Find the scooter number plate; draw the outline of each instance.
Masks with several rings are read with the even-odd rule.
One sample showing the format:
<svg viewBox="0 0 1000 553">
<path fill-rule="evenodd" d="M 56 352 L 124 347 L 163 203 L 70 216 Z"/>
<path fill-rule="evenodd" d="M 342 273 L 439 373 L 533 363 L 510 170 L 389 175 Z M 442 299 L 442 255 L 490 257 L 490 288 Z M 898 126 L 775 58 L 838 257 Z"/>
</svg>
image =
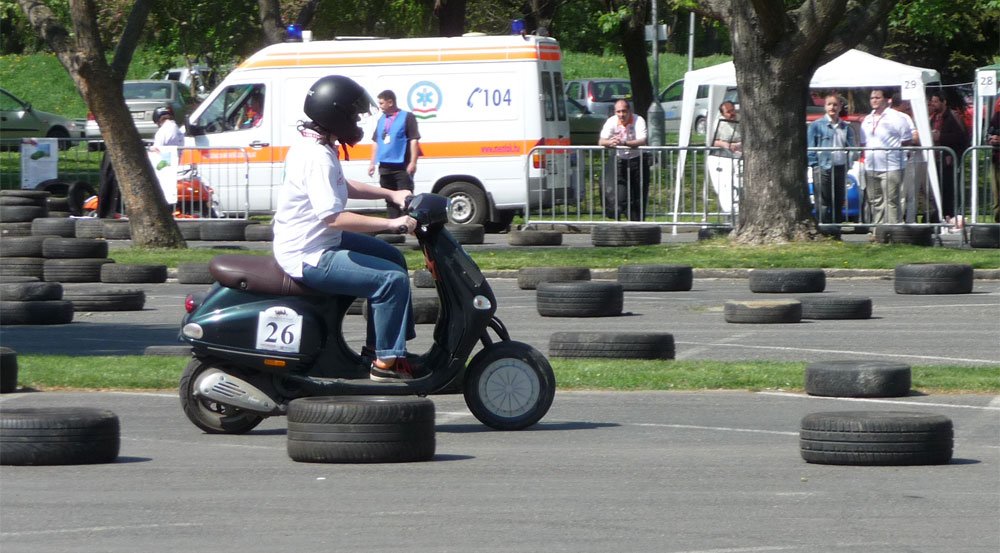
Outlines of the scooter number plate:
<svg viewBox="0 0 1000 553">
<path fill-rule="evenodd" d="M 256 348 L 262 350 L 296 353 L 300 352 L 303 316 L 289 308 L 279 306 L 270 308 L 259 313 L 256 340 Z"/>
</svg>

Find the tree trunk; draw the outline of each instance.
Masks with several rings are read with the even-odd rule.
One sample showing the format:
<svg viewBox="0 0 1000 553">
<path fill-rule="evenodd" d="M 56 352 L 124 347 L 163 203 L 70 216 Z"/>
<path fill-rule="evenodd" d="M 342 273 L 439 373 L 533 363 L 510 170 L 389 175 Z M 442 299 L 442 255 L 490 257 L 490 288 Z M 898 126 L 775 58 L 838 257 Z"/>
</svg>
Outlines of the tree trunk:
<svg viewBox="0 0 1000 553">
<path fill-rule="evenodd" d="M 649 15 L 649 0 L 631 0 L 630 4 L 632 8 L 632 15 L 622 27 L 622 47 L 632 86 L 632 102 L 635 113 L 645 118 L 653 99 L 652 83 L 648 61 L 647 46 L 645 39 L 645 25 L 648 21 Z"/>
<path fill-rule="evenodd" d="M 466 0 L 435 0 L 434 13 L 439 18 L 439 35 L 443 37 L 461 36 L 465 31 L 465 18 Z"/>
</svg>

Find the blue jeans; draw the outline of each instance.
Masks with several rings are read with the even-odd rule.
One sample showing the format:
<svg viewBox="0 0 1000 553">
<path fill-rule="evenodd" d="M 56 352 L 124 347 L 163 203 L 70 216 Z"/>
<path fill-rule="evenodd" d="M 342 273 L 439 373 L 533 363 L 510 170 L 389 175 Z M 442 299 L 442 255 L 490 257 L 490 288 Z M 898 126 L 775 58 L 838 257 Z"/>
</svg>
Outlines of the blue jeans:
<svg viewBox="0 0 1000 553">
<path fill-rule="evenodd" d="M 411 293 L 405 259 L 395 247 L 377 238 L 357 233 L 343 232 L 340 246 L 324 251 L 317 268 L 304 263 L 302 282 L 311 288 L 333 295 L 344 295 L 367 298 L 369 310 L 367 324 L 367 345 L 373 348 L 380 359 L 403 357 L 406 353 L 406 340 L 415 337 L 411 303 Z"/>
</svg>

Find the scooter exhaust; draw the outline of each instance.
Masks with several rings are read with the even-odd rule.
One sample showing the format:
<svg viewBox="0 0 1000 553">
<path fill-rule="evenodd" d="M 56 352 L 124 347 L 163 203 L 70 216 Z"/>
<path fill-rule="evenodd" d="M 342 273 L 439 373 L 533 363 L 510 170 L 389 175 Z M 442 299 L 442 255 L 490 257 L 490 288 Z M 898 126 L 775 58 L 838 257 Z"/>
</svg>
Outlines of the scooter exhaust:
<svg viewBox="0 0 1000 553">
<path fill-rule="evenodd" d="M 194 385 L 194 394 L 220 403 L 248 411 L 268 415 L 279 415 L 284 414 L 279 405 L 263 392 L 251 384 L 241 379 L 217 369 L 208 369 L 199 376 Z"/>
</svg>

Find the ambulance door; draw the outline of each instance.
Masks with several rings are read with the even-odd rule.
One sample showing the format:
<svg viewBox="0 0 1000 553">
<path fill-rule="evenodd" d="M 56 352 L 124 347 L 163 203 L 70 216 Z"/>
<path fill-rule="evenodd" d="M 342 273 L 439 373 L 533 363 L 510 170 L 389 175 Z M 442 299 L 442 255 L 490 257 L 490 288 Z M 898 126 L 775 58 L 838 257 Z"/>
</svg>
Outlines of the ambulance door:
<svg viewBox="0 0 1000 553">
<path fill-rule="evenodd" d="M 541 144 L 547 146 L 542 155 L 533 155 L 529 172 L 530 205 L 534 208 L 539 201 L 546 206 L 555 203 L 564 203 L 568 200 L 567 195 L 575 160 L 569 151 L 550 148 L 556 145 L 569 145 L 569 130 L 563 80 L 560 66 L 553 64 L 541 64 L 539 75 L 541 104 Z"/>
<path fill-rule="evenodd" d="M 231 216 L 239 216 L 244 213 L 269 213 L 272 207 L 271 196 L 280 183 L 281 160 L 273 144 L 275 101 L 272 84 L 262 79 L 239 83 L 230 83 L 218 89 L 191 117 L 187 133 L 186 146 L 193 147 L 199 175 L 205 183 L 213 188 L 221 212 Z"/>
</svg>

